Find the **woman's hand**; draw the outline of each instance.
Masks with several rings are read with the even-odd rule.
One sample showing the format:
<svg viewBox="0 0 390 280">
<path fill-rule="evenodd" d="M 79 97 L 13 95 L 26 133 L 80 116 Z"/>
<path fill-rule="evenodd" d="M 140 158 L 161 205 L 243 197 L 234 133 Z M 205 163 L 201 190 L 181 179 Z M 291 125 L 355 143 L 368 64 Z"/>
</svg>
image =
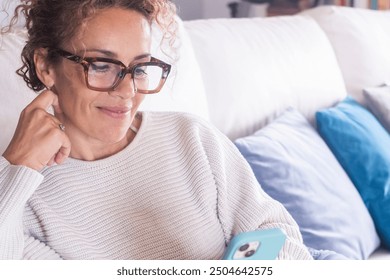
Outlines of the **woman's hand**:
<svg viewBox="0 0 390 280">
<path fill-rule="evenodd" d="M 3 155 L 12 165 L 23 165 L 39 171 L 45 166 L 49 166 L 55 163 L 60 164 L 68 157 L 71 149 L 71 144 L 68 137 L 60 126 L 62 125 L 60 120 L 47 112 L 46 110 L 52 106 L 57 116 L 61 116 L 62 112 L 58 104 L 58 99 L 56 94 L 48 89 L 37 96 L 22 112 L 14 135 L 9 145 Z"/>
</svg>

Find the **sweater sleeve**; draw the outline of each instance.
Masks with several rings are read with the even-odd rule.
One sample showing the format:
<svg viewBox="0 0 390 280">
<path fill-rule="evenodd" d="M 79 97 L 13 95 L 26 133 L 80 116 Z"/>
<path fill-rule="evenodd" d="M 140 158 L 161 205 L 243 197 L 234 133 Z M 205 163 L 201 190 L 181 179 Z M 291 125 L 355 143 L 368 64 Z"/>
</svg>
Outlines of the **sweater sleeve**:
<svg viewBox="0 0 390 280">
<path fill-rule="evenodd" d="M 232 142 L 224 135 L 215 129 L 213 129 L 204 137 L 205 141 L 204 144 L 211 168 L 214 175 L 218 194 L 218 213 L 220 221 L 222 225 L 227 244 L 231 238 L 241 232 L 251 231 L 270 228 L 282 228 L 287 234 L 287 239 L 278 257 L 280 259 L 312 259 L 311 255 L 304 244 L 298 225 L 283 205 L 266 194 L 259 184 L 249 165 Z"/>
<path fill-rule="evenodd" d="M 23 224 L 23 213 L 28 200 L 43 180 L 43 176 L 38 172 L 27 167 L 11 165 L 4 157 L 0 157 L 0 259 L 20 259 L 43 258 L 60 258 L 57 254 L 43 243 L 25 234 Z"/>
</svg>

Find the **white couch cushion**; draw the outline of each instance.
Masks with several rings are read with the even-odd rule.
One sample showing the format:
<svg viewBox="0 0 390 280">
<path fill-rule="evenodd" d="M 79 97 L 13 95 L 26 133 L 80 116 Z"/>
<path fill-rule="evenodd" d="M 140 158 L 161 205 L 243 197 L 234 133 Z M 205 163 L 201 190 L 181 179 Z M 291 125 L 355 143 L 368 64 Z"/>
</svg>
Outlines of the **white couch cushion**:
<svg viewBox="0 0 390 280">
<path fill-rule="evenodd" d="M 298 16 L 246 19 L 220 19 L 183 22 L 189 34 L 201 69 L 208 100 L 211 121 L 224 133 L 231 139 L 248 135 L 265 125 L 290 106 L 296 108 L 302 113 L 313 123 L 315 111 L 320 108 L 330 106 L 347 96 L 342 77 L 332 48 L 325 34 L 314 20 L 309 17 Z"/>
<path fill-rule="evenodd" d="M 184 28 L 181 19 L 177 18 L 178 28 L 178 39 L 173 47 L 173 49 L 169 47 L 167 41 L 161 48 L 160 44 L 161 38 L 161 34 L 155 27 L 153 34 L 152 54 L 162 60 L 172 64 L 172 70 L 168 80 L 160 93 L 153 95 L 147 96 L 140 108 L 142 110 L 167 111 L 176 111 L 189 112 L 198 115 L 205 119 L 209 119 L 208 109 L 206 95 L 200 70 L 189 36 Z M 178 52 L 175 54 L 171 52 Z M 171 61 L 176 58 L 177 60 Z"/>
<path fill-rule="evenodd" d="M 199 67 L 195 57 L 190 40 L 184 28 L 181 20 L 177 18 L 179 26 L 179 31 L 178 35 L 180 38 L 177 45 L 179 58 L 174 64 L 172 73 L 162 91 L 158 94 L 147 96 L 141 107 L 142 110 L 173 111 L 182 111 L 194 113 L 208 120 L 208 107 L 202 79 Z M 0 125 L 1 129 L 0 136 L 0 155 L 6 149 L 16 127 L 20 112 L 36 95 L 33 91 L 29 89 L 23 79 L 14 72 L 21 66 L 21 60 L 20 55 L 26 39 L 26 33 L 24 29 L 19 28 L 15 28 L 15 30 L 0 37 L 0 74 L 1 80 L 0 85 L 1 89 L 0 94 Z M 163 52 L 159 47 L 161 35 L 155 28 L 154 33 L 152 49 L 152 54 L 158 58 L 168 62 L 172 58 L 171 54 Z"/>
<path fill-rule="evenodd" d="M 331 6 L 324 6 L 303 12 L 303 14 L 313 17 L 318 23 L 327 35 L 333 47 L 344 78 L 348 93 L 355 97 L 358 101 L 363 102 L 362 91 L 364 88 L 378 86 L 386 82 L 390 81 L 390 12 L 373 10 Z"/>
<path fill-rule="evenodd" d="M 21 4 L 20 1 L 10 0 L 0 0 L 0 27 L 8 25 L 12 17 L 13 17 L 15 8 L 20 4 Z M 24 17 L 20 17 L 22 18 L 19 18 L 16 24 L 17 27 L 23 27 L 25 23 Z"/>
<path fill-rule="evenodd" d="M 0 135 L 0 154 L 2 154 L 12 137 L 18 121 L 21 110 L 36 96 L 34 92 L 28 88 L 22 77 L 21 77 L 16 74 L 16 70 L 21 66 L 21 60 L 20 56 L 22 47 L 25 41 L 26 36 L 25 32 L 19 30 L 0 37 L 0 75 L 1 79 L 0 86 L 0 126 L 1 130 Z"/>
</svg>

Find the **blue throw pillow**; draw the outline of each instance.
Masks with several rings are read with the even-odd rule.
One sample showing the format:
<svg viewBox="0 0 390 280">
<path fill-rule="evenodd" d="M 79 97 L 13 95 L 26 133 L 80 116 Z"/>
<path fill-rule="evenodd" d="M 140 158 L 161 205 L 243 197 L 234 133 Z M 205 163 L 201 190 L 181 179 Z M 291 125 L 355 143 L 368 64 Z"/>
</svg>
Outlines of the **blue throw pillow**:
<svg viewBox="0 0 390 280">
<path fill-rule="evenodd" d="M 283 204 L 295 219 L 300 227 L 305 244 L 309 247 L 319 250 L 330 250 L 352 259 L 366 259 L 379 245 L 379 239 L 375 230 L 374 224 L 359 194 L 343 169 L 325 143 L 304 117 L 297 110 L 290 109 L 269 125 L 250 136 L 235 140 L 236 145 L 249 163 L 262 187 L 269 195 Z"/>
<path fill-rule="evenodd" d="M 319 111 L 316 115 L 317 123 L 319 132 L 322 136 L 348 174 L 358 190 L 374 221 L 379 235 L 385 247 L 390 248 L 390 135 L 373 115 L 365 108 L 349 96 L 342 102 L 335 107 Z"/>
</svg>

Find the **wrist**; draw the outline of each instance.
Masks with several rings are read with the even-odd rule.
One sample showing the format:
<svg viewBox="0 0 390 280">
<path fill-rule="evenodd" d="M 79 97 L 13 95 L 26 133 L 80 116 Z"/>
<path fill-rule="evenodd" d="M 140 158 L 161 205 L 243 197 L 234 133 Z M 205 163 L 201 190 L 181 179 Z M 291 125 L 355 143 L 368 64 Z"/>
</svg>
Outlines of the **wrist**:
<svg viewBox="0 0 390 280">
<path fill-rule="evenodd" d="M 24 166 L 30 168 L 34 170 L 39 171 L 42 167 L 34 165 L 32 162 L 30 162 L 25 158 L 18 157 L 15 153 L 11 153 L 6 150 L 2 155 L 4 159 L 8 161 L 10 165 L 19 166 Z"/>
</svg>

